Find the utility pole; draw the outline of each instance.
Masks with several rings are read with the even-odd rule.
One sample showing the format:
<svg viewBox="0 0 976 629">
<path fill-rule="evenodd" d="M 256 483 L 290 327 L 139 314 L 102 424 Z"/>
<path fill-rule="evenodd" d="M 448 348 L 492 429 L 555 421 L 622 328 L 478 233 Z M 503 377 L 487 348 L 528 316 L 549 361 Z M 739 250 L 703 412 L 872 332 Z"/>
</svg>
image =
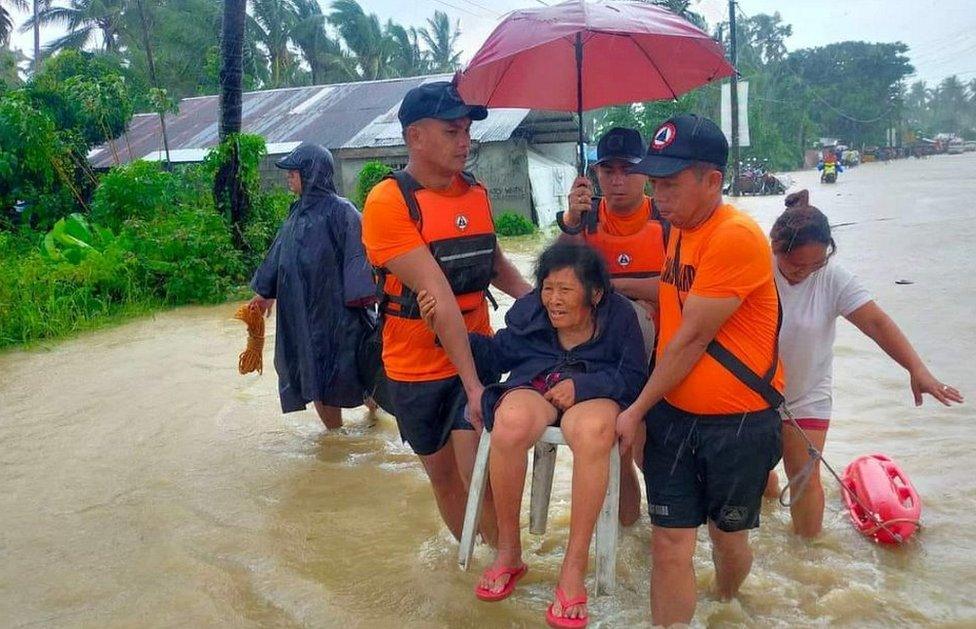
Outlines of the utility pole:
<svg viewBox="0 0 976 629">
<path fill-rule="evenodd" d="M 730 60 L 734 70 L 730 80 L 731 137 L 730 142 L 733 163 L 731 189 L 732 196 L 739 196 L 739 188 L 740 158 L 739 135 L 738 82 L 737 59 L 735 0 L 729 0 L 730 44 Z"/>
</svg>

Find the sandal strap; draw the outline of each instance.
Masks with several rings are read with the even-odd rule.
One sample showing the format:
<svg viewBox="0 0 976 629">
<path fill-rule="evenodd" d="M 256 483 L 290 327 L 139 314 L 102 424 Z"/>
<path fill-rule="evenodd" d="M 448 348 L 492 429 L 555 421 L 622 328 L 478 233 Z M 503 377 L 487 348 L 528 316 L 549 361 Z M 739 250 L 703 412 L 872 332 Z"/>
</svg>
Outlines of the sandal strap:
<svg viewBox="0 0 976 629">
<path fill-rule="evenodd" d="M 574 599 L 570 599 L 566 596 L 561 587 L 557 586 L 555 592 L 557 598 L 563 610 L 565 610 L 570 607 L 587 604 L 588 598 L 585 593 L 582 595 Z"/>
<path fill-rule="evenodd" d="M 522 566 L 514 567 L 499 567 L 495 569 L 487 568 L 482 575 L 492 580 L 496 580 L 501 576 L 507 575 L 511 578 L 523 571 L 525 567 L 524 563 Z"/>
</svg>

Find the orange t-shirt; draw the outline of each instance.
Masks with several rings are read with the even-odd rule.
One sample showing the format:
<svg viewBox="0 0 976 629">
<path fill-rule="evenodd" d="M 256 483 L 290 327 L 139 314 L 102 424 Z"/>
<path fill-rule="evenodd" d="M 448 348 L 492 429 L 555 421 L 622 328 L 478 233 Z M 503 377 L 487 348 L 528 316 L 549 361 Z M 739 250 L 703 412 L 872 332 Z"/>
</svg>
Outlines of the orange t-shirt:
<svg viewBox="0 0 976 629">
<path fill-rule="evenodd" d="M 393 179 L 385 179 L 373 188 L 365 201 L 362 223 L 362 239 L 369 262 L 375 267 L 385 267 L 389 261 L 418 247 L 427 246 L 416 224 L 411 220 L 406 202 Z M 457 372 L 444 349 L 435 343 L 435 335 L 421 319 L 408 319 L 395 316 L 385 316 L 383 327 L 383 362 L 388 377 L 400 381 L 429 381 L 453 377 Z M 487 304 L 483 299 L 481 306 L 463 315 L 468 331 L 488 335 L 492 334 Z M 439 193 L 446 197 L 463 196 L 469 189 L 468 184 L 458 175 L 447 190 Z M 400 291 L 403 285 L 394 277 L 393 291 Z"/>
<path fill-rule="evenodd" d="M 738 297 L 743 302 L 720 328 L 715 338 L 761 377 L 770 369 L 776 349 L 778 299 L 773 276 L 771 248 L 765 235 L 754 220 L 730 205 L 721 205 L 704 224 L 689 230 L 675 230 L 671 235 L 659 293 L 661 326 L 658 351 L 658 359 L 679 328 L 682 320 L 681 305 L 689 294 L 713 298 Z M 768 405 L 761 396 L 750 389 L 710 356 L 705 353 L 683 381 L 664 397 L 669 403 L 687 412 L 701 414 L 729 414 L 766 409 Z M 781 392 L 784 387 L 782 365 L 779 361 L 771 384 Z M 672 267 L 679 240 L 681 249 L 677 267 Z"/>
<path fill-rule="evenodd" d="M 599 229 L 612 236 L 629 236 L 638 232 L 643 228 L 649 220 L 651 215 L 651 198 L 644 195 L 642 203 L 638 209 L 629 215 L 621 216 L 608 210 L 606 199 L 601 200 L 599 208 Z"/>
</svg>

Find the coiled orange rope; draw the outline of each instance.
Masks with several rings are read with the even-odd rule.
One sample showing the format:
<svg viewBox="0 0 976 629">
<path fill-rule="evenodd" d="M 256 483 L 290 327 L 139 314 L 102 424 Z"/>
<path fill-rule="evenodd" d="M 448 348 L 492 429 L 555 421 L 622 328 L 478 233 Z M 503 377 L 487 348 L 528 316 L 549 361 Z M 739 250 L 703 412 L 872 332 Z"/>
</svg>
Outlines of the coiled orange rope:
<svg viewBox="0 0 976 629">
<path fill-rule="evenodd" d="M 265 335 L 265 321 L 261 310 L 248 304 L 244 304 L 239 308 L 234 316 L 247 325 L 248 336 L 246 348 L 239 356 L 239 373 L 243 375 L 255 371 L 263 375 L 263 350 Z"/>
</svg>

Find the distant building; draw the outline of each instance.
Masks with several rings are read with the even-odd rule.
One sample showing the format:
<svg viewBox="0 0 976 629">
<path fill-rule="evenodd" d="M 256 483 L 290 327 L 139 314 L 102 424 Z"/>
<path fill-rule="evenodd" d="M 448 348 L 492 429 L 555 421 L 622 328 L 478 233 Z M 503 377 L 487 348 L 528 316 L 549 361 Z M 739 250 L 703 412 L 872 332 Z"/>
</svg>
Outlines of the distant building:
<svg viewBox="0 0 976 629">
<path fill-rule="evenodd" d="M 357 174 L 366 162 L 375 159 L 396 168 L 406 164 L 406 152 L 396 114 L 403 96 L 410 89 L 425 82 L 451 79 L 450 75 L 427 76 L 247 92 L 243 98 L 242 130 L 265 137 L 269 155 L 261 169 L 267 181 L 282 182 L 281 174 L 273 168 L 274 159 L 289 152 L 302 141 L 312 141 L 328 147 L 337 158 L 337 187 L 346 197 L 354 191 Z M 562 208 L 575 172 L 577 126 L 573 114 L 516 109 L 492 109 L 487 119 L 472 124 L 473 145 L 468 167 L 488 187 L 496 213 L 513 210 L 543 225 L 551 223 L 557 210 Z M 165 117 L 172 163 L 199 162 L 218 141 L 218 96 L 205 96 L 182 99 L 178 114 Z M 137 159 L 164 160 L 159 120 L 157 114 L 136 114 L 123 137 L 114 140 L 114 149 L 106 144 L 91 151 L 89 160 L 96 169 L 106 169 L 118 163 L 126 163 Z"/>
</svg>

